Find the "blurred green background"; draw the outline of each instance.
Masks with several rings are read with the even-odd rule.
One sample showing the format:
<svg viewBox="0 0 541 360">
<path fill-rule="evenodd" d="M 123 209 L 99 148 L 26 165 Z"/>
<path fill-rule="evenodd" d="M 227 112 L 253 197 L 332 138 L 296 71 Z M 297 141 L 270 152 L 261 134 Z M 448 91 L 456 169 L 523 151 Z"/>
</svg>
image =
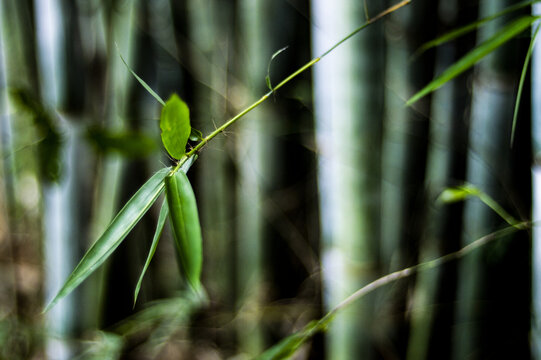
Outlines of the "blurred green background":
<svg viewBox="0 0 541 360">
<path fill-rule="evenodd" d="M 93 241 L 102 233 L 119 209 L 156 170 L 173 163 L 161 145 L 158 120 L 162 106 L 133 78 L 119 56 L 164 99 L 175 91 L 190 107 L 192 125 L 207 134 L 267 92 L 266 73 L 274 85 L 375 15 L 397 2 L 374 0 L 0 0 L 0 359 L 249 359 L 319 317 L 356 290 L 383 275 L 451 252 L 509 225 L 477 198 L 448 205 L 435 201 L 445 188 L 471 182 L 519 220 L 530 220 L 533 202 L 531 178 L 539 148 L 540 129 L 531 125 L 536 116 L 536 82 L 528 73 L 519 109 L 514 145 L 509 146 L 517 88 L 531 36 L 525 31 L 472 68 L 409 108 L 404 102 L 450 65 L 516 18 L 532 11 L 529 5 L 474 28 L 471 32 L 416 56 L 416 51 L 429 40 L 520 3 L 512 0 L 416 0 L 354 36 L 206 146 L 189 173 L 197 198 L 204 239 L 203 283 L 211 301 L 203 307 L 182 292 L 171 235 L 167 227 L 143 284 L 138 302 L 133 308 L 133 291 L 151 243 L 159 210 L 155 205 L 100 270 L 44 316 L 41 312 Z M 541 298 L 536 295 L 532 231 L 521 231 L 471 252 L 463 258 L 386 286 L 360 299 L 337 316 L 325 333 L 318 334 L 295 354 L 294 359 L 528 359 L 536 356 L 541 344 L 535 309 Z M 276 51 L 287 46 L 285 50 L 269 62 Z"/>
</svg>

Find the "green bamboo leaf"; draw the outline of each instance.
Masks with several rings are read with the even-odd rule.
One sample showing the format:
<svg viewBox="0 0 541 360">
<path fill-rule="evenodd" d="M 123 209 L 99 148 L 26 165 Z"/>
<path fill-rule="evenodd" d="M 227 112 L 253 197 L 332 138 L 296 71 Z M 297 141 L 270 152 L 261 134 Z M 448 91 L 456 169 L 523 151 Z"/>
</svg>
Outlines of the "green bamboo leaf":
<svg viewBox="0 0 541 360">
<path fill-rule="evenodd" d="M 155 92 L 152 89 L 148 84 L 133 71 L 122 56 L 119 49 L 118 44 L 115 43 L 117 50 L 122 61 L 127 68 L 130 72 L 146 90 L 159 102 L 165 107 L 165 103 L 161 97 Z"/>
<path fill-rule="evenodd" d="M 478 46 L 452 65 L 421 90 L 411 97 L 406 103 L 408 107 L 423 97 L 434 91 L 446 83 L 470 68 L 487 55 L 505 43 L 525 30 L 535 21 L 540 17 L 526 16 L 514 21 L 499 31 L 493 36 Z"/>
<path fill-rule="evenodd" d="M 310 322 L 301 330 L 283 339 L 273 346 L 258 356 L 255 360 L 270 360 L 285 359 L 290 357 L 305 343 L 313 337 L 317 333 L 326 331 L 330 322 L 334 319 L 334 315 L 331 312 L 319 320 L 314 320 Z"/>
<path fill-rule="evenodd" d="M 141 273 L 135 289 L 134 296 L 134 308 L 135 306 L 142 282 L 143 278 L 154 255 L 165 224 L 165 220 L 166 220 L 169 214 L 169 209 L 167 199 L 165 199 L 162 205 L 160 212 L 156 229 L 149 253 L 146 260 L 144 267 Z M 197 158 L 197 155 L 193 155 L 193 156 L 186 160 L 182 166 L 180 167 L 180 171 L 187 173 L 190 168 L 193 164 Z"/>
<path fill-rule="evenodd" d="M 479 192 L 477 189 L 472 188 L 465 186 L 461 186 L 463 187 L 449 188 L 445 189 L 439 196 L 437 201 L 441 203 L 452 203 L 462 201 L 472 196 L 478 196 Z"/>
<path fill-rule="evenodd" d="M 268 89 L 272 91 L 273 89 L 270 78 L 270 67 L 273 60 L 281 53 L 286 50 L 289 46 L 286 46 L 278 50 L 272 55 L 270 60 L 269 61 L 267 70 L 267 74 L 265 78 Z"/>
<path fill-rule="evenodd" d="M 190 135 L 189 140 L 194 141 L 198 141 L 203 140 L 203 135 L 201 131 L 194 128 L 191 128 L 191 132 Z"/>
<path fill-rule="evenodd" d="M 516 100 L 514 110 L 511 135 L 510 145 L 512 148 L 514 140 L 518 115 L 519 106 L 522 94 L 524 84 L 528 67 L 530 60 L 536 41 L 541 26 L 538 25 L 532 38 L 527 52 L 522 71 L 517 92 Z"/>
<path fill-rule="evenodd" d="M 187 174 L 188 171 L 197 159 L 198 157 L 199 156 L 195 154 L 186 159 L 186 161 L 180 166 L 180 170 Z"/>
<path fill-rule="evenodd" d="M 55 305 L 58 301 L 70 293 L 102 264 L 120 244 L 122 241 L 155 201 L 164 189 L 164 180 L 171 170 L 171 168 L 164 168 L 151 177 L 134 195 L 119 212 L 99 239 L 91 246 L 77 266 L 67 279 L 63 286 L 53 299 L 47 306 L 44 311 L 45 312 Z"/>
<path fill-rule="evenodd" d="M 175 94 L 173 94 L 166 103 L 162 110 L 160 121 L 161 137 L 163 143 L 170 156 L 178 160 L 185 154 L 186 145 L 191 133 L 189 109 L 185 102 L 184 102 Z"/>
<path fill-rule="evenodd" d="M 51 111 L 34 96 L 28 89 L 22 88 L 15 88 L 10 90 L 10 94 L 13 99 L 15 104 L 23 110 L 28 112 L 32 116 L 34 125 L 36 130 L 36 133 L 41 139 L 35 143 L 37 149 L 39 174 L 44 181 L 51 182 L 58 182 L 61 178 L 63 174 L 61 156 L 64 139 L 62 133 L 57 124 L 58 122 L 55 114 Z"/>
<path fill-rule="evenodd" d="M 182 271 L 192 288 L 197 291 L 200 289 L 200 277 L 202 265 L 202 239 L 196 201 L 194 193 L 186 174 L 182 171 L 178 171 L 174 174 L 165 178 L 166 193 L 170 214 L 170 219 Z"/>
<path fill-rule="evenodd" d="M 528 0 L 514 5 L 507 8 L 497 13 L 453 30 L 438 37 L 422 45 L 416 52 L 413 57 L 416 57 L 428 50 L 455 39 L 477 29 L 486 23 L 497 18 L 529 6 L 541 0 Z"/>
<path fill-rule="evenodd" d="M 285 359 L 291 356 L 307 341 L 316 333 L 318 332 L 318 321 L 311 321 L 305 328 L 300 331 L 285 338 L 258 356 L 255 360 L 270 360 Z"/>
<path fill-rule="evenodd" d="M 158 244 L 162 234 L 166 219 L 169 214 L 169 210 L 166 198 L 162 205 L 160 212 L 156 229 L 151 246 L 145 264 L 141 273 L 134 292 L 134 301 L 133 306 L 135 306 L 140 289 L 142 282 L 144 276 L 155 253 Z"/>
<path fill-rule="evenodd" d="M 445 203 L 450 203 L 464 200 L 470 197 L 476 197 L 496 213 L 509 224 L 516 227 L 518 226 L 519 222 L 488 194 L 471 184 L 466 184 L 453 188 L 446 188 L 439 197 L 437 201 Z"/>
<path fill-rule="evenodd" d="M 86 140 L 93 146 L 95 150 L 101 153 L 115 152 L 123 156 L 135 158 L 147 156 L 154 152 L 158 147 L 155 139 L 142 132 L 132 131 L 112 131 L 103 127 L 93 126 L 87 128 L 85 135 Z"/>
</svg>

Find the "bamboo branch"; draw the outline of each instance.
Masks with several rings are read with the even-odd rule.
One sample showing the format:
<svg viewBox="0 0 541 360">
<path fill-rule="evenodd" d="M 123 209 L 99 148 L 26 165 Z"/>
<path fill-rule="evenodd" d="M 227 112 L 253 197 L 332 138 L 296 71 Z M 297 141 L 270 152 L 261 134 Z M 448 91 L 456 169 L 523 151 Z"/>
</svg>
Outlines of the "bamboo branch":
<svg viewBox="0 0 541 360">
<path fill-rule="evenodd" d="M 172 172 L 176 172 L 190 157 L 199 151 L 210 141 L 219 134 L 224 131 L 245 115 L 257 107 L 271 96 L 272 94 L 302 73 L 306 71 L 339 46 L 365 28 L 397 10 L 412 2 L 410 0 L 404 0 L 386 9 L 374 17 L 369 19 L 362 25 L 340 40 L 319 56 L 314 58 L 287 77 L 271 90 L 249 106 L 202 139 L 194 148 L 189 151 L 183 159 L 181 159 Z"/>
</svg>

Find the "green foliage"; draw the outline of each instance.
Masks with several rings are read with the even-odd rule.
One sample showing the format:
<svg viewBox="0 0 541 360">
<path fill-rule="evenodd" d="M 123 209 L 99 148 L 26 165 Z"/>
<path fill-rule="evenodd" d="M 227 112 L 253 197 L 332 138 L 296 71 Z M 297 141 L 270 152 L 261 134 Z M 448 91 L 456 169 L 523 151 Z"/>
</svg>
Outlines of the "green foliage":
<svg viewBox="0 0 541 360">
<path fill-rule="evenodd" d="M 148 354 L 148 358 L 158 358 L 161 349 L 173 335 L 184 329 L 188 323 L 190 314 L 201 304 L 201 298 L 193 293 L 183 293 L 178 296 L 170 298 L 153 301 L 146 305 L 143 309 L 121 321 L 107 331 L 97 331 L 94 335 L 92 340 L 87 343 L 87 349 L 82 355 L 82 359 L 119 359 L 122 354 L 122 350 L 126 343 L 130 343 L 132 338 L 138 342 L 146 338 L 146 343 L 141 351 Z"/>
<path fill-rule="evenodd" d="M 186 317 L 190 312 L 194 304 L 196 304 L 195 298 L 191 297 L 189 293 L 186 293 L 175 297 L 153 301 L 145 306 L 142 310 L 124 320 L 113 329 L 125 336 L 129 336 L 154 327 L 160 322 L 170 320 L 176 316 Z"/>
<path fill-rule="evenodd" d="M 151 87 L 133 71 L 122 56 L 119 49 L 117 44 L 115 43 L 116 47 L 117 45 L 117 50 L 122 61 L 127 68 L 130 72 L 146 90 L 161 104 L 165 107 L 165 103 L 163 100 L 157 93 L 153 91 Z"/>
<path fill-rule="evenodd" d="M 167 201 L 164 201 L 161 208 L 157 224 L 155 233 L 153 239 L 146 261 L 142 270 L 135 289 L 134 294 L 134 308 L 136 303 L 137 299 L 141 286 L 143 278 L 147 270 L 154 255 L 161 236 L 164 228 L 165 222 L 169 214 L 169 210 L 168 206 Z"/>
<path fill-rule="evenodd" d="M 530 60 L 533 50 L 535 44 L 539 33 L 540 26 L 538 25 L 531 40 L 526 56 L 522 70 L 518 88 L 514 110 L 512 126 L 511 137 L 511 145 L 512 147 L 515 135 L 519 106 L 527 71 Z"/>
<path fill-rule="evenodd" d="M 314 320 L 310 322 L 301 330 L 285 338 L 261 354 L 255 359 L 260 360 L 273 360 L 289 358 L 291 356 L 304 344 L 311 339 L 314 335 L 327 329 L 328 325 L 333 318 L 333 316 L 329 314 L 318 321 Z"/>
<path fill-rule="evenodd" d="M 203 135 L 201 131 L 196 129 L 192 127 L 189 139 L 191 141 L 200 141 L 204 139 Z"/>
<path fill-rule="evenodd" d="M 153 301 L 147 305 L 140 311 L 124 320 L 114 327 L 114 331 L 126 336 L 136 335 L 138 333 L 154 329 L 158 326 L 158 331 L 161 323 L 168 323 L 163 325 L 176 327 L 186 324 L 189 314 L 200 304 L 201 298 L 193 293 L 187 292 L 175 297 Z M 175 328 L 173 331 L 179 329 Z"/>
<path fill-rule="evenodd" d="M 123 343 L 122 335 L 120 336 L 111 332 L 97 331 L 94 337 L 94 340 L 90 342 L 87 350 L 82 354 L 82 358 L 86 360 L 115 360 L 120 358 L 122 353 Z"/>
<path fill-rule="evenodd" d="M 35 98 L 28 90 L 22 89 L 14 89 L 11 93 L 14 102 L 22 109 L 31 114 L 38 136 L 41 138 L 37 144 L 37 152 L 40 175 L 41 179 L 47 182 L 58 182 L 62 174 L 61 161 L 60 157 L 63 139 L 56 123 L 56 116 Z"/>
<path fill-rule="evenodd" d="M 188 106 L 174 93 L 165 104 L 162 110 L 160 120 L 161 138 L 164 145 L 170 156 L 178 160 L 185 154 L 186 145 L 191 133 L 190 118 Z"/>
<path fill-rule="evenodd" d="M 166 196 L 169 205 L 170 219 L 173 231 L 176 247 L 181 269 L 188 282 L 197 292 L 200 287 L 200 277 L 202 266 L 202 241 L 201 232 L 195 196 L 189 181 L 185 173 L 181 171 L 176 172 L 165 178 Z"/>
<path fill-rule="evenodd" d="M 270 67 L 272 62 L 277 56 L 288 48 L 288 46 L 285 46 L 274 53 L 269 61 L 267 69 L 267 74 L 265 78 L 268 89 L 272 91 L 273 89 L 270 78 Z"/>
<path fill-rule="evenodd" d="M 517 226 L 520 223 L 511 215 L 497 202 L 490 196 L 476 187 L 470 184 L 467 184 L 452 188 L 448 188 L 443 191 L 438 198 L 438 202 L 443 203 L 451 203 L 466 200 L 467 198 L 474 197 L 480 200 L 495 212 L 509 224 L 513 226 Z"/>
<path fill-rule="evenodd" d="M 149 155 L 156 151 L 157 145 L 155 141 L 150 137 L 141 132 L 127 131 L 113 131 L 100 127 L 91 127 L 87 129 L 85 137 L 89 142 L 98 152 L 103 153 L 115 152 L 127 157 L 136 158 L 144 157 Z"/>
<path fill-rule="evenodd" d="M 479 196 L 480 192 L 478 189 L 470 185 L 466 185 L 452 188 L 448 188 L 443 191 L 438 198 L 438 202 L 443 203 L 452 203 L 462 201 L 472 196 Z"/>
<path fill-rule="evenodd" d="M 174 93 L 166 103 L 139 77 L 133 72 L 122 58 L 131 73 L 163 106 L 160 119 L 161 137 L 165 148 L 171 156 L 179 161 L 174 169 L 168 168 L 163 169 L 149 179 L 124 207 L 103 234 L 85 255 L 46 310 L 72 291 L 110 256 L 158 197 L 165 187 L 166 198 L 162 206 L 152 244 L 134 292 L 134 305 L 139 293 L 143 278 L 154 255 L 167 218 L 170 220 L 181 270 L 189 284 L 195 291 L 179 299 L 149 308 L 122 325 L 120 332 L 126 334 L 137 332 L 142 324 L 154 324 L 156 320 L 171 317 L 184 317 L 195 307 L 200 305 L 200 298 L 193 300 L 188 299 L 202 290 L 200 280 L 203 259 L 201 230 L 195 196 L 186 173 L 196 158 L 196 153 L 213 138 L 268 98 L 268 93 L 206 137 L 198 130 L 191 128 L 188 106 Z M 335 312 L 357 300 L 369 292 L 391 282 L 409 276 L 422 267 L 434 266 L 463 255 L 475 247 L 470 246 L 466 251 L 462 250 L 427 263 L 414 266 L 388 275 L 378 279 L 357 291 L 319 321 L 312 321 L 300 331 L 284 339 L 260 355 L 257 359 L 278 359 L 290 357 L 318 332 L 325 331 Z M 458 61 L 408 101 L 410 105 L 469 68 L 498 47 L 527 29 L 538 18 L 527 16 L 513 22 Z M 137 151 L 134 147 L 146 148 L 145 139 L 129 134 L 115 134 L 97 129 L 90 129 L 90 138 L 99 148 L 128 154 Z M 448 202 L 460 201 L 471 197 L 477 197 L 497 212 L 518 230 L 517 222 L 490 197 L 471 185 L 444 190 L 439 201 Z M 271 93 L 312 66 L 322 58 L 359 31 L 383 16 L 408 3 L 403 1 L 372 19 L 341 40 L 318 58 L 313 59 L 273 88 L 270 79 L 270 67 L 272 60 L 287 48 L 282 48 L 272 55 L 267 70 L 266 81 Z M 201 142 L 186 154 L 187 140 Z M 439 40 L 446 41 L 472 29 L 472 27 Z M 481 241 L 474 244 L 482 244 L 487 243 Z"/>
<path fill-rule="evenodd" d="M 201 296 L 192 292 L 184 292 L 171 298 L 157 300 L 145 305 L 144 309 L 125 319 L 111 329 L 122 336 L 125 343 L 130 343 L 134 341 L 140 343 L 143 338 L 145 341 L 143 353 L 148 354 L 143 358 L 156 359 L 161 358 L 160 353 L 163 348 L 168 342 L 177 340 L 180 332 L 181 334 L 189 324 L 190 316 L 197 308 L 201 306 Z"/>
<path fill-rule="evenodd" d="M 430 49 L 441 45 L 447 42 L 451 41 L 477 29 L 483 25 L 493 20 L 529 6 L 541 0 L 536 0 L 532 1 L 524 1 L 509 7 L 504 10 L 492 15 L 471 23 L 462 27 L 455 29 L 436 38 L 426 43 L 419 48 L 415 53 L 414 57 L 418 56 Z"/>
<path fill-rule="evenodd" d="M 469 69 L 486 56 L 504 44 L 530 27 L 539 17 L 529 16 L 524 16 L 514 21 L 503 28 L 487 40 L 482 43 L 452 65 L 409 99 L 406 103 L 408 107 L 423 97 L 429 94 L 457 76 Z"/>
<path fill-rule="evenodd" d="M 318 328 L 318 321 L 311 321 L 304 329 L 283 339 L 278 343 L 272 347 L 267 350 L 256 358 L 258 360 L 267 360 L 282 359 L 287 358 L 291 356 L 308 340 L 317 332 Z"/>
<path fill-rule="evenodd" d="M 171 168 L 164 168 L 151 177 L 136 193 L 119 212 L 100 238 L 91 246 L 77 266 L 68 278 L 58 293 L 47 306 L 44 311 L 45 312 L 53 306 L 61 299 L 70 293 L 102 264 L 121 243 L 128 234 L 155 201 L 164 188 L 164 180 L 170 172 Z"/>
</svg>

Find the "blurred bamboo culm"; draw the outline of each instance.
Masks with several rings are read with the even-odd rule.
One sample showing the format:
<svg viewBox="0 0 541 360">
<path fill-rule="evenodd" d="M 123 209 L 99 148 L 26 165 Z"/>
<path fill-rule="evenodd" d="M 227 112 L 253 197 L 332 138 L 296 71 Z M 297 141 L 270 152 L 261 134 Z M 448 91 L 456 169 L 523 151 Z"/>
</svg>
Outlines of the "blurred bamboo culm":
<svg viewBox="0 0 541 360">
<path fill-rule="evenodd" d="M 43 212 L 43 233 L 45 264 L 45 284 L 46 294 L 49 298 L 61 285 L 64 278 L 68 276 L 75 263 L 77 255 L 77 244 L 70 240 L 80 231 L 74 195 L 78 193 L 80 183 L 76 177 L 75 160 L 78 145 L 75 140 L 76 132 L 75 127 L 64 117 L 54 115 L 64 134 L 63 144 L 59 151 L 57 162 L 63 166 L 53 181 L 45 181 L 42 188 Z M 66 60 L 65 56 L 68 44 L 66 33 L 68 24 L 63 21 L 55 21 L 55 19 L 62 19 L 67 15 L 60 1 L 51 0 L 35 3 L 35 9 L 38 70 L 40 75 L 39 92 L 39 101 L 54 109 L 60 109 L 66 105 L 68 86 Z M 68 341 L 74 336 L 75 325 L 74 312 L 77 306 L 77 296 L 62 301 L 58 307 L 48 314 L 47 329 L 49 336 L 47 340 L 47 356 L 62 359 L 70 359 L 76 351 Z"/>
<path fill-rule="evenodd" d="M 463 183 L 465 179 L 469 124 L 470 93 L 465 91 L 474 72 L 468 71 L 447 84 L 432 96 L 428 154 L 425 187 L 426 216 L 420 237 L 419 257 L 421 261 L 434 258 L 459 249 L 461 244 L 461 227 L 463 215 L 463 203 L 438 204 L 434 201 L 444 188 Z M 443 267 L 419 274 L 415 288 L 407 355 L 409 359 L 421 359 L 430 358 L 449 359 L 452 354 L 451 332 L 453 327 L 455 310 L 454 303 L 457 284 L 457 263 L 449 263 Z M 469 1 L 441 2 L 437 11 L 442 32 L 447 32 L 471 23 L 477 18 L 476 9 Z M 463 56 L 475 44 L 475 31 L 456 40 L 440 46 L 435 53 L 435 73 L 439 73 Z M 436 308 L 430 304 L 440 304 Z"/>
<path fill-rule="evenodd" d="M 384 63 L 385 54 L 382 24 L 376 24 L 343 45 L 314 69 L 314 97 L 319 161 L 318 183 L 320 190 L 320 211 L 322 238 L 321 254 L 323 270 L 323 290 L 325 307 L 331 308 L 355 290 L 381 274 L 379 257 L 380 251 L 380 221 L 381 147 L 384 86 Z M 361 358 L 370 359 L 377 358 L 378 350 L 374 340 L 377 335 L 375 298 L 370 296 L 337 316 L 326 335 L 326 358 L 346 359 Z M 365 21 L 367 15 L 362 3 L 344 0 L 331 3 L 324 1 L 315 1 L 312 6 L 313 32 L 313 53 L 317 56 L 326 50 L 344 34 Z M 368 2 L 368 11 L 375 16 L 381 9 L 377 2 Z"/>
<path fill-rule="evenodd" d="M 426 193 L 424 185 L 426 170 L 429 124 L 432 115 L 430 110 L 431 98 L 427 96 L 412 107 L 403 107 L 403 99 L 409 98 L 417 90 L 432 79 L 434 66 L 434 55 L 430 51 L 411 61 L 412 54 L 436 32 L 437 19 L 433 14 L 437 12 L 437 2 L 420 0 L 415 2 L 403 12 L 392 14 L 388 22 L 387 39 L 386 98 L 383 138 L 382 174 L 382 259 L 384 272 L 391 272 L 417 263 L 419 259 L 419 240 L 426 225 L 424 209 Z M 408 306 L 415 279 L 411 278 L 395 285 L 378 302 L 384 304 L 380 309 L 382 316 L 380 322 L 383 326 L 381 342 L 383 347 L 386 342 L 392 344 L 392 348 L 388 348 L 387 352 L 397 358 L 405 358 L 409 335 L 409 322 L 411 318 Z M 408 64 L 409 71 L 401 71 Z"/>
<path fill-rule="evenodd" d="M 454 355 L 454 359 L 473 358 L 508 357 L 530 358 L 530 348 L 527 335 L 530 328 L 530 258 L 531 244 L 527 233 L 519 233 L 491 247 L 486 247 L 466 258 L 459 264 Z M 529 95 L 522 98 L 520 125 L 513 148 L 509 147 L 515 87 L 524 59 L 527 40 L 517 39 L 499 48 L 479 65 L 473 84 L 470 133 L 466 180 L 485 191 L 500 204 L 511 211 L 516 218 L 526 218 L 530 217 L 531 190 L 530 179 L 531 147 L 529 125 Z M 504 221 L 482 203 L 473 201 L 466 203 L 463 240 L 466 244 L 491 229 L 503 226 Z M 479 15 L 483 17 L 501 10 L 517 2 L 503 1 L 480 2 Z M 502 26 L 507 17 L 501 17 L 478 31 L 478 42 L 484 40 Z M 501 312 L 502 308 L 514 309 L 510 312 Z"/>
<path fill-rule="evenodd" d="M 204 243 L 204 249 L 213 249 L 205 252 L 205 261 L 204 283 L 210 297 L 215 299 L 215 307 L 209 310 L 209 318 L 218 314 L 229 314 L 225 317 L 229 321 L 234 317 L 236 292 L 235 279 L 236 254 L 235 247 L 235 191 L 229 191 L 235 187 L 234 166 L 231 155 L 233 143 L 230 137 L 219 137 L 205 156 L 207 161 L 198 163 L 197 169 L 199 187 L 195 189 L 199 202 Z M 188 1 L 190 34 L 190 40 L 196 50 L 187 54 L 191 71 L 196 80 L 194 84 L 194 98 L 206 100 L 196 102 L 198 108 L 192 108 L 194 124 L 206 134 L 215 129 L 216 120 L 231 117 L 234 107 L 231 101 L 231 84 L 238 83 L 234 75 L 233 66 L 235 38 L 233 17 L 235 10 L 225 1 L 205 1 L 205 6 L 201 6 L 201 0 Z M 209 345 L 214 342 L 230 353 L 235 351 L 236 337 L 232 330 L 225 330 L 216 326 L 208 328 L 209 334 L 203 334 L 209 338 Z"/>
</svg>

